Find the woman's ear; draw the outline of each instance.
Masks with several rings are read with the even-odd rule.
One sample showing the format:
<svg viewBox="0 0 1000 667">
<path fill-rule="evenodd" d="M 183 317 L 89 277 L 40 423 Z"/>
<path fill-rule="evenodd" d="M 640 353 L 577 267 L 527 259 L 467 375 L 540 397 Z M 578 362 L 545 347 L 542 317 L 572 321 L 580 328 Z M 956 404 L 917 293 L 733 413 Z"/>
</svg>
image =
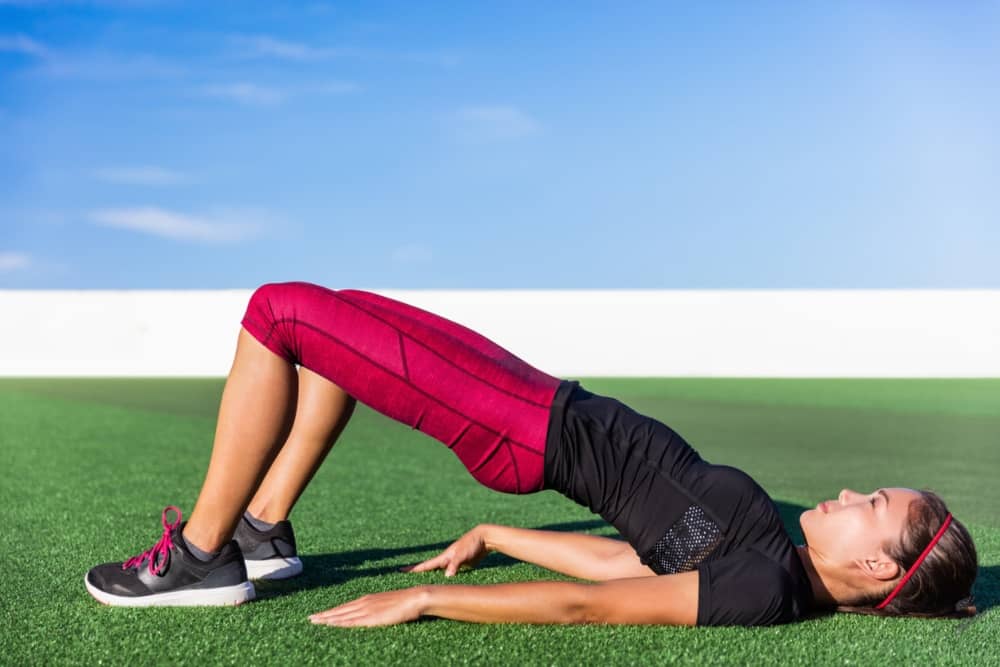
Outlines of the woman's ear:
<svg viewBox="0 0 1000 667">
<path fill-rule="evenodd" d="M 855 561 L 856 565 L 863 575 L 870 579 L 880 582 L 890 581 L 896 578 L 900 573 L 900 566 L 886 554 L 881 549 L 878 553 Z"/>
</svg>

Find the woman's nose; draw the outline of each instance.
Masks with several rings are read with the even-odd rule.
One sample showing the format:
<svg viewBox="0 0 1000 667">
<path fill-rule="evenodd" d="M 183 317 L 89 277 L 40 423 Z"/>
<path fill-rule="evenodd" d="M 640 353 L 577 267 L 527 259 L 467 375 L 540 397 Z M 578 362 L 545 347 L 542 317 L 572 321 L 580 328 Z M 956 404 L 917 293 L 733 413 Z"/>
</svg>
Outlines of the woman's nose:
<svg viewBox="0 0 1000 667">
<path fill-rule="evenodd" d="M 838 502 L 843 505 L 849 503 L 853 497 L 857 496 L 857 493 L 849 489 L 844 488 L 838 496 Z"/>
</svg>

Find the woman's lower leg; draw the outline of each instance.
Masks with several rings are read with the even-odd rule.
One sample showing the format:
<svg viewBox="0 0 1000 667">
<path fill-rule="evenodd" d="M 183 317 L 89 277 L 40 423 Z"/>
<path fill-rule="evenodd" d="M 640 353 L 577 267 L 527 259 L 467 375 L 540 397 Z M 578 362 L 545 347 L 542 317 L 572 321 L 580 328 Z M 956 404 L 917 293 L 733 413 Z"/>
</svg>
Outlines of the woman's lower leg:
<svg viewBox="0 0 1000 667">
<path fill-rule="evenodd" d="M 351 417 L 356 401 L 334 383 L 304 367 L 300 367 L 296 413 L 290 434 L 271 465 L 247 509 L 253 517 L 271 523 L 287 519 L 294 505 L 324 460 Z"/>
<path fill-rule="evenodd" d="M 261 482 L 279 447 L 284 441 L 291 427 L 297 395 L 297 376 L 294 364 L 276 355 L 261 344 L 245 330 L 240 329 L 235 357 L 222 396 L 212 453 L 207 474 L 194 509 L 184 531 L 185 539 L 204 551 L 211 552 L 217 551 L 230 540 L 238 521 Z"/>
</svg>

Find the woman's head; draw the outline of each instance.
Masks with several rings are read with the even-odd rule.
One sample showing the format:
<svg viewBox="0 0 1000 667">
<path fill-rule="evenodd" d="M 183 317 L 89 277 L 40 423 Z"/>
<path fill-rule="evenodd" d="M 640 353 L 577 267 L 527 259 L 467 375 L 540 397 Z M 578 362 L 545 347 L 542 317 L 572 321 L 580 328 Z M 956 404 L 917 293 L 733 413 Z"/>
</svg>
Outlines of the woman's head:
<svg viewBox="0 0 1000 667">
<path fill-rule="evenodd" d="M 945 522 L 948 511 L 943 501 L 933 492 L 899 488 L 884 488 L 864 495 L 845 488 L 836 500 L 826 501 L 801 516 L 800 523 L 815 564 L 842 581 L 845 593 L 835 596 L 841 610 L 898 615 L 918 615 L 937 616 L 974 613 L 971 601 L 971 589 L 977 573 L 977 557 L 972 539 L 965 527 L 953 518 L 934 546 L 889 603 L 876 613 L 874 607 L 884 600 L 914 564 Z"/>
</svg>

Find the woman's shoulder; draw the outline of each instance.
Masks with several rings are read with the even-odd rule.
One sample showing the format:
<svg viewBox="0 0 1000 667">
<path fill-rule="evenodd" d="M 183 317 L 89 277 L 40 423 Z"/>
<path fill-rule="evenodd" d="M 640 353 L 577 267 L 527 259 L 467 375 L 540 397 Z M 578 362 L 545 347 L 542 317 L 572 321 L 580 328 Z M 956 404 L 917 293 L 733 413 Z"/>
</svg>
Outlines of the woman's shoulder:
<svg viewBox="0 0 1000 667">
<path fill-rule="evenodd" d="M 735 625 L 748 626 L 781 624 L 800 620 L 810 609 L 811 591 L 808 578 L 756 548 L 750 548 L 733 552 L 721 558 L 708 560 L 699 565 L 699 598 L 698 625 Z"/>
</svg>

